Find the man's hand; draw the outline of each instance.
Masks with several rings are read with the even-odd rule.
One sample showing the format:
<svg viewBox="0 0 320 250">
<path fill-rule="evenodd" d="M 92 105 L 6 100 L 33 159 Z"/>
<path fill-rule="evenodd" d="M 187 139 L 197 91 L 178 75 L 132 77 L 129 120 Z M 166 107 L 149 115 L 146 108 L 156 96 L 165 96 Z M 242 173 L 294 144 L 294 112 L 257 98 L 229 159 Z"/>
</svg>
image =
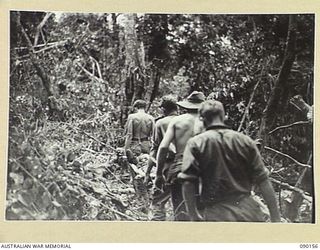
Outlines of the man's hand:
<svg viewBox="0 0 320 250">
<path fill-rule="evenodd" d="M 148 166 L 146 172 L 144 180 L 144 185 L 148 185 L 148 183 L 149 183 L 151 179 L 150 174 L 152 169 L 155 165 L 155 159 L 151 156 L 149 156 L 148 162 Z"/>
<path fill-rule="evenodd" d="M 157 176 L 155 180 L 155 187 L 160 190 L 163 190 L 165 182 L 165 181 L 162 175 L 161 176 Z"/>
</svg>

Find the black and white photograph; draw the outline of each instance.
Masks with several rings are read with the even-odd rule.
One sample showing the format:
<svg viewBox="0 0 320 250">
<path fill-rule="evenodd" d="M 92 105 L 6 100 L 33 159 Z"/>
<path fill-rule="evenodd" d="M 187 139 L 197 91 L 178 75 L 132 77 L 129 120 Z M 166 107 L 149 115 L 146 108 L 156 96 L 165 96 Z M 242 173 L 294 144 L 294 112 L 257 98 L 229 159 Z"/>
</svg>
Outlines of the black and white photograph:
<svg viewBox="0 0 320 250">
<path fill-rule="evenodd" d="M 293 223 L 316 224 L 316 211 L 314 189 L 314 77 L 315 17 L 314 13 L 266 14 L 226 14 L 116 13 L 11 10 L 9 14 L 9 104 L 5 215 L 5 221 L 75 221 L 212 222 Z"/>
</svg>

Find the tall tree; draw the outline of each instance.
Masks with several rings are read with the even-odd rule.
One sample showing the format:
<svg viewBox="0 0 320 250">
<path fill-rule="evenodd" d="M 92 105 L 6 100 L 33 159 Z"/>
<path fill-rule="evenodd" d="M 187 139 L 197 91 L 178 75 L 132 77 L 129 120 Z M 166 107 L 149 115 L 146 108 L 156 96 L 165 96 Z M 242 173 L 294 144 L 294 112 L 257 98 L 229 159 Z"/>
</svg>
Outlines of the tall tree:
<svg viewBox="0 0 320 250">
<path fill-rule="evenodd" d="M 170 56 L 169 57 L 168 45 L 166 37 L 168 33 L 168 16 L 165 14 L 158 15 L 152 14 L 150 15 L 145 15 L 141 27 L 143 30 L 142 35 L 144 36 L 140 39 L 143 39 L 146 48 L 146 68 L 144 76 L 146 85 L 146 91 L 145 98 L 149 103 L 149 107 L 155 98 L 158 92 L 160 82 L 160 78 L 165 75 L 165 71 L 167 68 Z"/>
<path fill-rule="evenodd" d="M 288 91 L 288 79 L 296 54 L 295 48 L 296 46 L 296 40 L 297 24 L 296 15 L 289 15 L 289 21 L 287 37 L 286 46 L 284 57 L 279 73 L 276 80 L 266 107 L 263 113 L 260 126 L 258 137 L 265 139 L 265 135 L 270 129 L 272 127 L 275 120 L 280 101 L 285 91 Z"/>
<path fill-rule="evenodd" d="M 160 77 L 164 74 L 164 70 L 167 64 L 169 56 L 166 38 L 168 32 L 167 21 L 167 15 L 145 15 L 139 19 L 136 14 L 124 14 L 124 27 L 123 31 L 125 58 L 125 66 L 123 72 L 125 87 L 125 96 L 124 119 L 126 116 L 130 105 L 137 99 L 144 99 L 149 103 L 149 107 L 156 96 L 158 91 L 160 81 Z"/>
<path fill-rule="evenodd" d="M 122 118 L 124 120 L 128 114 L 129 108 L 132 104 L 135 99 L 141 99 L 143 95 L 143 84 L 141 76 L 141 59 L 138 53 L 139 45 L 136 30 L 136 22 L 137 14 L 125 14 L 124 17 L 123 41 L 124 45 L 123 45 L 125 52 L 125 66 L 122 73 L 124 80 L 125 85 L 124 88 L 124 104 Z"/>
<path fill-rule="evenodd" d="M 20 12 L 17 12 L 17 27 L 20 29 L 23 36 L 26 42 L 29 51 L 31 62 L 35 68 L 38 75 L 41 80 L 43 85 L 47 92 L 48 97 L 53 95 L 51 88 L 51 84 L 50 79 L 47 73 L 40 63 L 35 53 L 34 47 L 30 38 L 26 31 L 21 22 L 21 16 Z M 45 15 L 43 20 L 41 22 L 38 27 L 38 31 L 36 35 L 34 44 L 37 45 L 39 34 L 40 33 L 42 28 L 50 15 Z"/>
</svg>

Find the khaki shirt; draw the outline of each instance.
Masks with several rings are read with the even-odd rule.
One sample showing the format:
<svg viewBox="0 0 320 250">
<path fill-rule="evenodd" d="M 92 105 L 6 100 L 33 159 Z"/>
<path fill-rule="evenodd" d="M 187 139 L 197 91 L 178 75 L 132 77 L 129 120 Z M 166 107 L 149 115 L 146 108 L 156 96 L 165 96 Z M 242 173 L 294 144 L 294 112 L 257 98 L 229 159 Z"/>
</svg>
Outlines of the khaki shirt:
<svg viewBox="0 0 320 250">
<path fill-rule="evenodd" d="M 252 139 L 245 135 L 227 128 L 227 127 L 219 125 L 210 127 L 204 132 L 194 137 L 189 140 L 185 149 L 183 157 L 182 170 L 178 177 L 181 179 L 196 179 L 201 178 L 202 182 L 202 189 L 201 198 L 203 202 L 213 203 L 222 201 L 231 196 L 242 194 L 249 194 L 254 183 L 258 183 L 266 179 L 269 173 L 265 167 L 256 144 Z"/>
<path fill-rule="evenodd" d="M 151 137 L 153 132 L 154 126 L 154 118 L 150 115 L 146 113 L 142 112 L 136 112 L 138 113 L 130 114 L 128 118 L 127 122 L 125 126 L 125 131 L 127 138 L 131 139 L 133 141 L 142 141 L 149 140 Z"/>
</svg>

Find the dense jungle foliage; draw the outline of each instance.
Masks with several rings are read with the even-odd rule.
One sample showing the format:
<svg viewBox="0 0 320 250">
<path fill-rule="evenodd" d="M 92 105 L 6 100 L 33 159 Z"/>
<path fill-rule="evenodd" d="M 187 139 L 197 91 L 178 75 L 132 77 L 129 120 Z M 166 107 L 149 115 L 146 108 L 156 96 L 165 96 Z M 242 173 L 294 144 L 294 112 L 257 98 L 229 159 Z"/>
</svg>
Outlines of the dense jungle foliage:
<svg viewBox="0 0 320 250">
<path fill-rule="evenodd" d="M 117 149 L 123 147 L 123 128 L 134 100 L 142 98 L 148 102 L 148 112 L 155 117 L 160 115 L 158 107 L 160 97 L 170 93 L 182 99 L 194 90 L 202 91 L 209 98 L 214 98 L 223 102 L 228 118 L 227 123 L 234 129 L 243 132 L 259 142 L 264 161 L 269 170 L 278 195 L 283 220 L 290 222 L 314 222 L 313 189 L 313 122 L 304 107 L 313 106 L 314 58 L 314 14 L 279 15 L 135 14 L 110 13 L 105 14 L 45 12 L 10 12 L 10 87 L 9 144 L 6 219 L 14 220 L 148 220 L 145 214 L 139 210 L 139 203 L 123 169 Z"/>
</svg>

